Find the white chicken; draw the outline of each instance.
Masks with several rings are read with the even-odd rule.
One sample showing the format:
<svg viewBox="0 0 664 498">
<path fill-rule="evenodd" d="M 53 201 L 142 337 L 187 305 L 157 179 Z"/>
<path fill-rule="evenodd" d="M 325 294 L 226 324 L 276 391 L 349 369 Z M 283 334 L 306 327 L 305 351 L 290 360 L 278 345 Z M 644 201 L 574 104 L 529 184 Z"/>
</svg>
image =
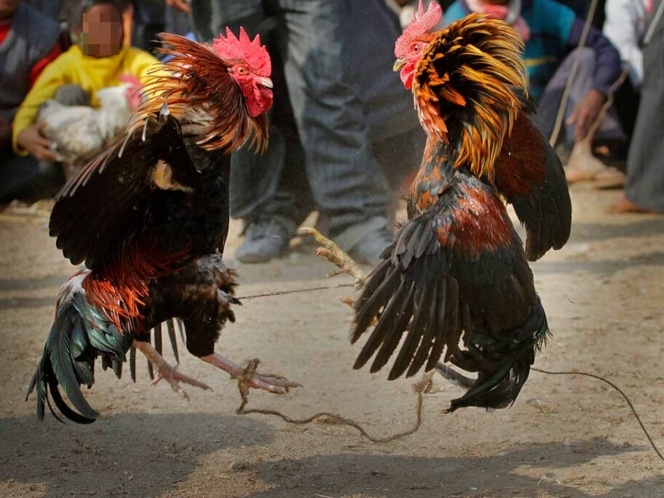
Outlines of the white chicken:
<svg viewBox="0 0 664 498">
<path fill-rule="evenodd" d="M 125 130 L 133 110 L 138 102 L 137 85 L 133 82 L 126 82 L 117 86 L 102 88 L 96 94 L 101 106 L 97 109 L 84 105 L 66 106 L 53 99 L 46 100 L 39 112 L 38 121 L 45 124 L 42 132 L 44 136 L 52 141 L 57 160 L 65 164 L 65 176 L 69 176 L 94 157 Z"/>
</svg>

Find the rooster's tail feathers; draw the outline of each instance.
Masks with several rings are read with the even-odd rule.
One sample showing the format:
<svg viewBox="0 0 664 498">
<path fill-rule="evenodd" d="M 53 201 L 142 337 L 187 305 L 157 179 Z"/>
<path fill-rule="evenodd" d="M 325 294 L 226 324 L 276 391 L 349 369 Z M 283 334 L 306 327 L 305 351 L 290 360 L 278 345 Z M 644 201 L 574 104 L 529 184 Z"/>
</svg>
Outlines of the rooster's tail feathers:
<svg viewBox="0 0 664 498">
<path fill-rule="evenodd" d="M 39 420 L 43 420 L 46 405 L 57 419 L 61 421 L 51 404 L 51 400 L 62 415 L 73 422 L 86 424 L 94 422 L 99 414 L 89 404 L 82 393 L 81 384 L 90 387 L 94 384 L 94 364 L 97 356 L 111 357 L 119 361 L 124 360 L 125 353 L 130 344 L 131 337 L 125 337 L 113 327 L 107 327 L 99 320 L 99 327 L 88 327 L 86 322 L 93 318 L 95 313 L 85 301 L 84 295 L 80 294 L 59 304 L 55 320 L 45 345 L 42 357 L 30 383 L 26 398 L 35 390 L 37 395 L 37 413 Z M 71 406 L 65 400 L 60 389 L 66 394 Z"/>
<path fill-rule="evenodd" d="M 453 400 L 449 410 L 451 412 L 461 407 L 472 406 L 491 408 L 504 408 L 513 404 L 529 376 L 531 367 L 534 362 L 536 352 L 541 349 L 549 332 L 547 320 L 543 307 L 538 299 L 525 324 L 519 327 L 519 330 L 502 339 L 488 335 L 484 338 L 477 336 L 475 343 L 482 347 L 473 347 L 466 351 L 460 351 L 458 357 L 450 360 L 457 365 L 469 371 L 478 371 L 478 378 L 463 397 Z"/>
</svg>

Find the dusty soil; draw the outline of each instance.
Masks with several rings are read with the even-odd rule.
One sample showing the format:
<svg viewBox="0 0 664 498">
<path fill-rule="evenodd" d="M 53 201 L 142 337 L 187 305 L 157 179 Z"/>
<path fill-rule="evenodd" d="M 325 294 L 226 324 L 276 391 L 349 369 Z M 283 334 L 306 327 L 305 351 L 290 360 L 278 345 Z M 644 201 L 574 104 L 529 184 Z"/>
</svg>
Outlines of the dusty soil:
<svg viewBox="0 0 664 498">
<path fill-rule="evenodd" d="M 235 415 L 239 400 L 235 384 L 226 375 L 184 353 L 180 368 L 214 387 L 214 393 L 189 389 L 190 403 L 178 398 L 166 384 L 150 387 L 146 369 L 141 369 L 137 384 L 100 371 L 88 398 L 104 417 L 90 426 L 62 425 L 49 415 L 43 424 L 36 420 L 34 397 L 25 402 L 25 391 L 49 330 L 57 288 L 73 270 L 56 249 L 40 218 L 25 217 L 26 224 L 4 217 L 0 221 L 0 453 L 0 496 L 97 496 L 324 497 L 654 497 L 664 497 L 664 463 L 657 458 L 619 395 L 594 379 L 533 374 L 513 408 L 490 413 L 473 408 L 442 414 L 450 399 L 460 394 L 459 389 L 437 378 L 438 392 L 425 397 L 425 424 L 413 437 L 382 445 L 368 443 L 352 429 L 328 423 L 293 426 L 271 417 Z M 607 216 L 602 212 L 616 193 L 574 189 L 574 236 L 566 247 L 532 266 L 553 334 L 536 365 L 553 371 L 578 369 L 606 376 L 626 390 L 658 445 L 664 447 L 664 377 L 661 369 L 664 344 L 664 310 L 662 306 L 664 273 L 664 218 L 644 215 Z M 217 350 L 239 361 L 259 356 L 264 371 L 279 372 L 305 385 L 284 398 L 253 391 L 250 404 L 255 407 L 276 408 L 298 418 L 325 409 L 356 419 L 375 435 L 383 435 L 407 429 L 413 424 L 415 400 L 410 381 L 387 382 L 385 373 L 375 375 L 350 369 L 357 349 L 347 343 L 349 309 L 339 302 L 347 288 L 249 300 L 237 311 L 238 321 L 224 331 Z M 329 266 L 312 255 L 312 245 L 303 244 L 284 259 L 267 265 L 237 265 L 241 280 L 241 295 L 333 283 L 323 277 Z M 229 245 L 229 257 L 239 242 L 236 228 Z"/>
</svg>

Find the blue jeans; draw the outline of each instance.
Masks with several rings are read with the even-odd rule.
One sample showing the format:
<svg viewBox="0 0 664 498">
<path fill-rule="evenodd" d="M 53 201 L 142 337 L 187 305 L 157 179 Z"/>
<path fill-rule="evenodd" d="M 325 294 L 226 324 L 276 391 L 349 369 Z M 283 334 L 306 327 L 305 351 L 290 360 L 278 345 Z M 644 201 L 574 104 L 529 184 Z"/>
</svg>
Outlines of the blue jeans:
<svg viewBox="0 0 664 498">
<path fill-rule="evenodd" d="M 233 216 L 243 215 L 243 209 L 232 209 L 241 206 L 247 207 L 259 200 L 251 197 L 252 185 L 247 186 L 245 171 L 237 175 L 237 170 L 260 168 L 271 178 L 256 178 L 252 181 L 279 182 L 272 177 L 269 168 L 278 168 L 282 171 L 290 156 L 302 153 L 306 167 L 306 179 L 317 208 L 329 219 L 331 236 L 336 237 L 350 227 L 368 223 L 375 227 L 377 218 L 386 218 L 386 206 L 389 201 L 389 193 L 384 176 L 372 154 L 371 143 L 362 105 L 353 87 L 347 83 L 346 67 L 343 58 L 344 43 L 341 33 L 345 4 L 342 0 L 267 0 L 262 3 L 256 0 L 193 0 L 194 22 L 198 37 L 214 31 L 217 36 L 223 25 L 243 26 L 254 32 L 271 29 L 272 53 L 280 56 L 294 123 L 302 147 L 292 146 L 282 133 L 273 131 L 267 153 L 260 158 L 244 151 L 234 155 L 231 203 Z M 218 23 L 198 14 L 219 14 Z M 275 103 L 285 96 L 275 92 Z M 355 241 L 348 240 L 342 246 L 351 247 Z M 242 178 L 245 184 L 238 184 L 235 180 Z"/>
</svg>

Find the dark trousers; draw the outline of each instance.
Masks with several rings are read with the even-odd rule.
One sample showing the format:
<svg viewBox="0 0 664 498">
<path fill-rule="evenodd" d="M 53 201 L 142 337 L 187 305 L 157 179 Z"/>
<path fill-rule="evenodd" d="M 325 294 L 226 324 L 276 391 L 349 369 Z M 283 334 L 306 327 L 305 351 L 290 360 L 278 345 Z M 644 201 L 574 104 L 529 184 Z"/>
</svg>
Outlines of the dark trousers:
<svg viewBox="0 0 664 498">
<path fill-rule="evenodd" d="M 198 36 L 217 36 L 224 24 L 243 25 L 254 32 L 271 29 L 272 53 L 280 56 L 294 123 L 301 146 L 293 144 L 281 123 L 273 123 L 268 151 L 260 158 L 247 151 L 234 154 L 232 169 L 231 215 L 242 218 L 248 212 L 246 207 L 257 201 L 250 193 L 255 185 L 248 185 L 246 180 L 269 183 L 273 190 L 281 181 L 280 176 L 272 176 L 274 171 L 287 172 L 286 163 L 296 162 L 303 155 L 306 179 L 317 208 L 329 219 L 330 233 L 335 237 L 351 227 L 368 223 L 367 227 L 386 223 L 385 207 L 389 201 L 389 193 L 383 173 L 372 154 L 370 137 L 362 106 L 354 88 L 348 84 L 343 59 L 343 43 L 341 31 L 345 5 L 342 0 L 267 0 L 261 3 L 253 0 L 193 0 L 194 22 Z M 357 240 L 342 240 L 336 239 L 344 248 L 352 247 Z M 275 103 L 282 97 L 275 92 Z M 254 172 L 262 169 L 263 175 Z"/>
<path fill-rule="evenodd" d="M 649 42 L 643 49 L 644 63 L 644 78 L 641 89 L 641 98 L 632 141 L 629 149 L 627 161 L 627 179 L 625 187 L 625 194 L 632 202 L 650 211 L 664 213 L 664 142 L 661 137 L 664 126 L 664 87 L 662 83 L 664 76 L 664 19 L 660 19 Z"/>
</svg>

